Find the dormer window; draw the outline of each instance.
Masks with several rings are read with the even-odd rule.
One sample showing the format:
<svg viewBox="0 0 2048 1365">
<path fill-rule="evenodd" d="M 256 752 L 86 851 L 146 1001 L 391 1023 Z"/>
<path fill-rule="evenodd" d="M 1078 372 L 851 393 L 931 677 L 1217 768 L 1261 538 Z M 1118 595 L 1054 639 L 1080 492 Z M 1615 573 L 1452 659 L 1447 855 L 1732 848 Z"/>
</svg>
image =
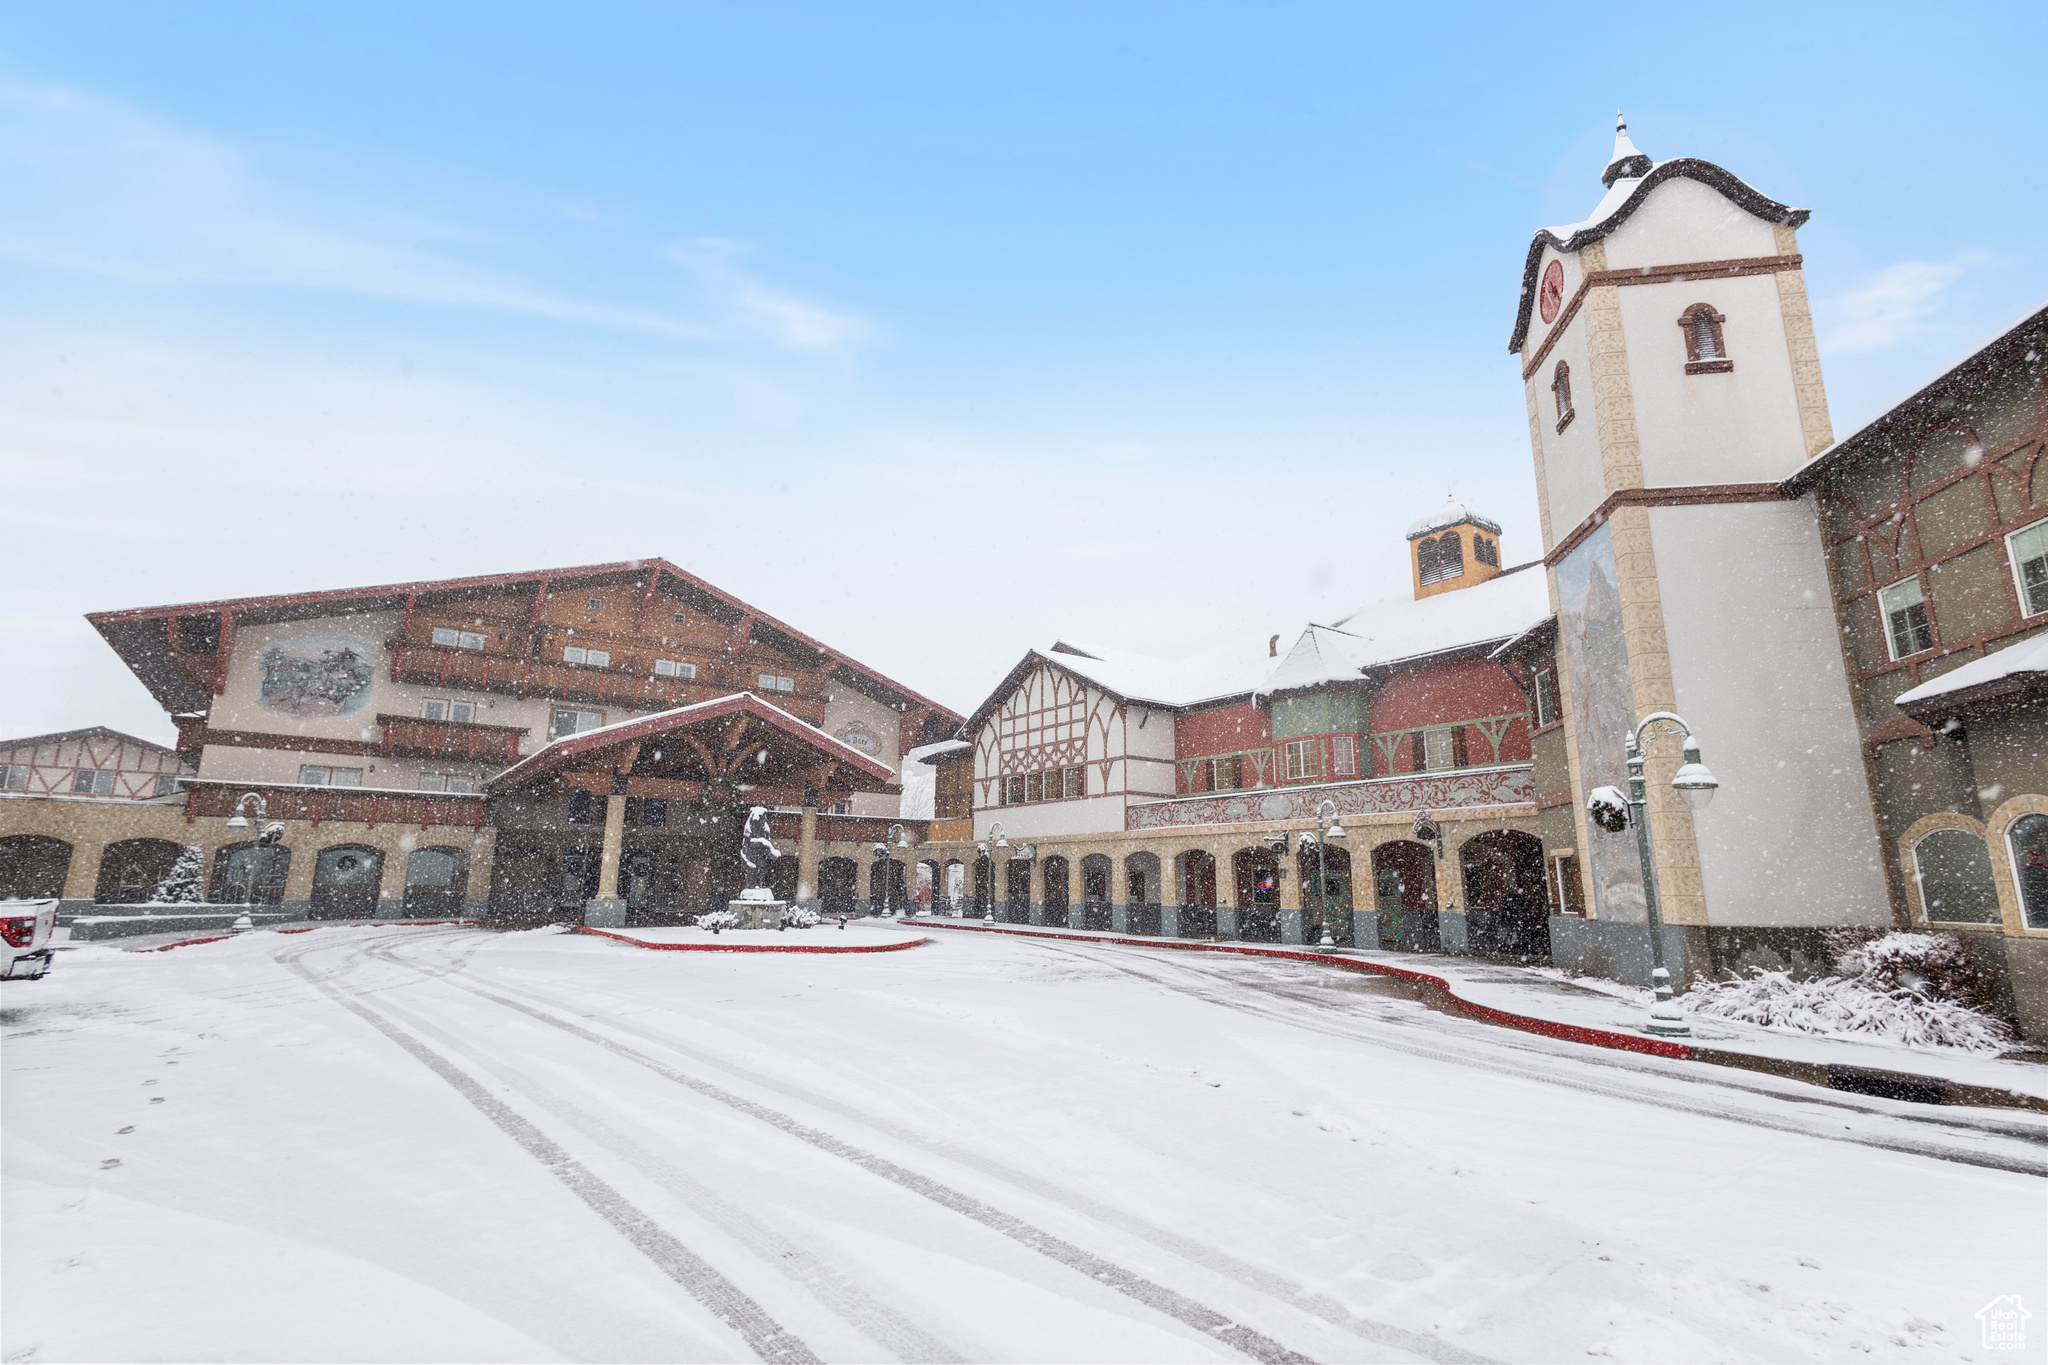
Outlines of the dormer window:
<svg viewBox="0 0 2048 1365">
<path fill-rule="evenodd" d="M 1473 538 L 1473 553 L 1475 561 L 1481 564 L 1496 568 L 1500 567 L 1500 562 L 1497 541 L 1483 535 L 1475 534 Z"/>
<path fill-rule="evenodd" d="M 1678 321 L 1683 333 L 1687 350 L 1686 374 L 1721 373 L 1732 372 L 1733 365 L 1727 354 L 1722 327 L 1726 319 L 1707 303 L 1695 303 L 1683 313 Z"/>
<path fill-rule="evenodd" d="M 1568 366 L 1561 360 L 1555 368 L 1552 387 L 1556 411 L 1556 431 L 1560 433 L 1569 425 L 1575 415 L 1572 404 Z"/>
<path fill-rule="evenodd" d="M 1465 571 L 1462 541 L 1454 530 L 1437 537 L 1421 539 L 1417 548 L 1417 560 L 1421 583 L 1425 586 L 1463 576 Z"/>
</svg>

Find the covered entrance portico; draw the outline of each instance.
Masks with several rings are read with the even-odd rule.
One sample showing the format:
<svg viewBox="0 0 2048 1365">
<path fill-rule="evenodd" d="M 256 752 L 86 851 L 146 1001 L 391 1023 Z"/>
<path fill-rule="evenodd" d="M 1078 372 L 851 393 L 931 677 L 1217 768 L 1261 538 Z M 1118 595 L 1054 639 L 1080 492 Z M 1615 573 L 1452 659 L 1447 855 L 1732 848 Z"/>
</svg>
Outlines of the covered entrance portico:
<svg viewBox="0 0 2048 1365">
<path fill-rule="evenodd" d="M 817 808 L 860 792 L 897 793 L 901 785 L 884 765 L 749 692 L 555 740 L 487 783 L 500 848 L 490 898 L 492 914 L 533 918 L 575 917 L 591 925 L 679 922 L 724 905 L 748 885 L 767 885 L 783 900 L 810 902 L 818 897 Z M 802 810 L 798 847 L 750 869 L 742 856 L 742 830 L 753 806 Z"/>
</svg>

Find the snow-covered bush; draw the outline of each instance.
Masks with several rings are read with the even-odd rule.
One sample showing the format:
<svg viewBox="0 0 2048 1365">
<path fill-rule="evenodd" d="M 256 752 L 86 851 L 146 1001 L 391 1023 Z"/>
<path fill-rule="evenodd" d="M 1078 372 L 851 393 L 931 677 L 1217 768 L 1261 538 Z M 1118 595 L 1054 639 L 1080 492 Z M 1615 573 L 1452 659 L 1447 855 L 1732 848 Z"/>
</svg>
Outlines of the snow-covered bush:
<svg viewBox="0 0 2048 1365">
<path fill-rule="evenodd" d="M 2009 1026 L 1983 1009 L 1990 1004 L 1988 989 L 1961 942 L 1950 934 L 1890 932 L 1874 937 L 1852 936 L 1836 939 L 1832 974 L 1797 980 L 1788 972 L 1758 968 L 1732 980 L 1695 984 L 1685 996 L 1685 1007 L 1692 1014 L 1726 1018 L 1782 1030 L 1868 1036 L 1910 1047 L 1948 1047 L 1994 1054 L 2014 1045 Z"/>
<path fill-rule="evenodd" d="M 708 930 L 715 934 L 727 928 L 736 928 L 741 922 L 738 914 L 729 910 L 718 910 L 700 913 L 695 920 L 696 927 Z"/>
<path fill-rule="evenodd" d="M 203 900 L 203 869 L 200 845 L 189 845 L 184 847 L 173 866 L 151 893 L 150 900 L 151 904 L 185 904 L 198 903 Z"/>
<path fill-rule="evenodd" d="M 795 905 L 790 905 L 782 911 L 781 923 L 784 928 L 807 928 L 815 926 L 821 922 L 822 918 L 816 911 Z"/>
</svg>

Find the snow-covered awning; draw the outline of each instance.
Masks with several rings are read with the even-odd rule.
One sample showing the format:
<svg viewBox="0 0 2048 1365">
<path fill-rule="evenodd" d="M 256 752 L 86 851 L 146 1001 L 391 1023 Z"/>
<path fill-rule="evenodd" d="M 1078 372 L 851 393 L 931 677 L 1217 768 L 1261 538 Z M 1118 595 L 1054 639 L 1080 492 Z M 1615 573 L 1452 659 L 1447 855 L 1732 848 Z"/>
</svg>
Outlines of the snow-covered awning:
<svg viewBox="0 0 2048 1365">
<path fill-rule="evenodd" d="M 2025 701 L 2048 698 L 2048 631 L 2042 631 L 2020 642 L 1995 651 L 1899 694 L 1894 701 L 1902 712 L 1923 723 L 1931 723 L 1965 713 Z"/>
</svg>

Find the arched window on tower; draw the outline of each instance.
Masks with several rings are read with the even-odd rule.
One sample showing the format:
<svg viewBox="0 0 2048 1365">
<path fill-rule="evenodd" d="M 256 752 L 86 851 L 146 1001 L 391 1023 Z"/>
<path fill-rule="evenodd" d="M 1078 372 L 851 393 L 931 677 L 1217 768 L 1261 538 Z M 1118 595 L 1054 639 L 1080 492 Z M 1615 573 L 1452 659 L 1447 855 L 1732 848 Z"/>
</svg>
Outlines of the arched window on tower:
<svg viewBox="0 0 2048 1365">
<path fill-rule="evenodd" d="M 1702 301 L 1693 305 L 1682 313 L 1678 321 L 1683 333 L 1687 350 L 1686 374 L 1729 373 L 1734 368 L 1726 350 L 1723 329 L 1726 318 Z"/>
<path fill-rule="evenodd" d="M 1575 416 L 1572 404 L 1568 365 L 1563 361 L 1559 361 L 1555 368 L 1551 385 L 1556 409 L 1556 431 L 1561 433 Z"/>
<path fill-rule="evenodd" d="M 1417 559 L 1420 581 L 1424 586 L 1464 576 L 1464 560 L 1462 542 L 1454 529 L 1434 538 L 1424 538 L 1417 545 Z"/>
</svg>

